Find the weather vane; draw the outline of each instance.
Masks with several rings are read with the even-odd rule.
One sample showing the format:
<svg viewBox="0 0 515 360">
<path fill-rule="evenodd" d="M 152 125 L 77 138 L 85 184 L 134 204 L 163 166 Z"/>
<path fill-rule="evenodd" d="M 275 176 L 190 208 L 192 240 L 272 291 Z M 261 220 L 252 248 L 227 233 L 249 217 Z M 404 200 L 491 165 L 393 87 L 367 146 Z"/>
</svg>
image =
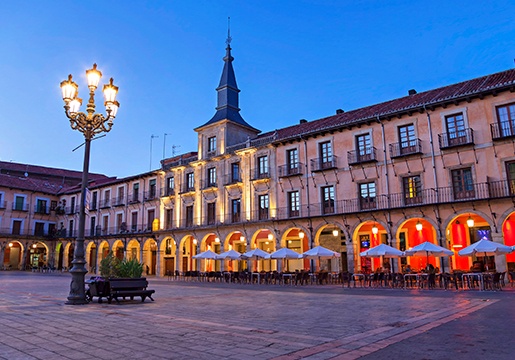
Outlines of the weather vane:
<svg viewBox="0 0 515 360">
<path fill-rule="evenodd" d="M 228 34 L 226 42 L 226 43 L 229 47 L 232 39 L 230 35 L 230 17 L 228 17 Z"/>
</svg>

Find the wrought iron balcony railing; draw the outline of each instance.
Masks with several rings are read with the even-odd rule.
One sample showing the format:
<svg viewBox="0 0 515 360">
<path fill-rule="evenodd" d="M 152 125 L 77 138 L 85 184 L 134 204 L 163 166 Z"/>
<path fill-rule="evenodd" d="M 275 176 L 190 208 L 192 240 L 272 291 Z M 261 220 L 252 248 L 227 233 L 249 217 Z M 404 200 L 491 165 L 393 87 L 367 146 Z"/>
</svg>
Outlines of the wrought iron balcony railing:
<svg viewBox="0 0 515 360">
<path fill-rule="evenodd" d="M 474 144 L 474 138 L 473 129 L 469 128 L 450 133 L 443 133 L 438 135 L 440 149 L 452 148 L 453 147 L 468 145 Z"/>
<path fill-rule="evenodd" d="M 312 159 L 310 160 L 311 166 L 311 171 L 314 172 L 335 169 L 338 167 L 338 157 L 333 155 L 327 158 L 320 158 Z"/>
<path fill-rule="evenodd" d="M 390 157 L 393 158 L 411 155 L 416 154 L 422 154 L 422 145 L 420 139 L 414 139 L 412 140 L 399 142 L 390 144 Z"/>
<path fill-rule="evenodd" d="M 375 147 L 371 147 L 366 149 L 353 151 L 348 151 L 348 161 L 349 165 L 353 165 L 363 163 L 372 162 L 376 162 L 377 160 L 377 151 Z"/>
</svg>

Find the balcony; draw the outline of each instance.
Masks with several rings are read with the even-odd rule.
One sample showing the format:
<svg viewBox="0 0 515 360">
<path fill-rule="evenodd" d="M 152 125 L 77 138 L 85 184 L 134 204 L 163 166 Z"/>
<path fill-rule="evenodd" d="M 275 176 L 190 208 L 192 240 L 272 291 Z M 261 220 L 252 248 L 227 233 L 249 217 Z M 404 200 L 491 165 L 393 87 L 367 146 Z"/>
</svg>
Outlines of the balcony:
<svg viewBox="0 0 515 360">
<path fill-rule="evenodd" d="M 278 169 L 278 176 L 281 177 L 299 176 L 304 174 L 303 173 L 304 166 L 303 164 L 299 162 L 300 163 L 295 163 L 284 165 L 279 166 Z"/>
<path fill-rule="evenodd" d="M 155 188 L 147 191 L 145 191 L 144 196 L 144 201 L 151 201 L 157 199 L 157 192 Z"/>
<path fill-rule="evenodd" d="M 416 154 L 422 154 L 422 145 L 420 139 L 416 139 L 412 140 L 406 141 L 390 144 L 390 158 L 394 158 L 411 155 Z"/>
<path fill-rule="evenodd" d="M 140 202 L 140 196 L 139 192 L 135 192 L 131 194 L 129 194 L 128 199 L 128 204 L 135 204 Z"/>
<path fill-rule="evenodd" d="M 242 179 L 240 174 L 227 174 L 229 175 L 225 175 L 223 185 L 224 183 L 224 186 L 234 185 L 237 184 L 242 183 Z"/>
<path fill-rule="evenodd" d="M 375 147 L 371 147 L 363 150 L 353 151 L 349 151 L 348 154 L 348 161 L 349 165 L 353 165 L 366 163 L 371 162 L 377 162 L 377 151 Z"/>
<path fill-rule="evenodd" d="M 494 140 L 498 140 L 507 139 L 515 137 L 515 121 L 504 121 L 502 122 L 498 122 L 490 124 L 490 128 L 493 141 Z"/>
<path fill-rule="evenodd" d="M 118 197 L 113 199 L 113 205 L 114 207 L 125 206 L 125 196 L 121 196 L 123 197 Z"/>
<path fill-rule="evenodd" d="M 28 212 L 29 210 L 29 206 L 28 204 L 24 204 L 14 203 L 13 201 L 12 205 L 12 209 L 13 211 L 17 211 Z"/>
<path fill-rule="evenodd" d="M 443 133 L 438 135 L 438 138 L 440 149 L 444 149 L 461 146 L 468 145 L 473 145 L 474 143 L 473 129 L 469 128 L 451 133 Z"/>
<path fill-rule="evenodd" d="M 78 214 L 80 210 L 79 207 L 79 205 L 73 205 L 75 206 L 70 206 L 65 208 L 65 212 L 67 215 L 71 215 Z"/>
<path fill-rule="evenodd" d="M 100 209 L 106 209 L 111 207 L 111 199 L 104 199 L 100 201 Z"/>
<path fill-rule="evenodd" d="M 182 188 L 181 186 L 181 192 L 179 193 L 183 194 L 186 193 L 195 192 L 195 186 L 193 185 L 183 184 Z"/>
<path fill-rule="evenodd" d="M 270 174 L 270 168 L 268 167 L 264 168 L 256 168 L 252 169 L 251 174 L 251 179 L 252 181 L 259 180 L 270 179 L 271 175 Z"/>
<path fill-rule="evenodd" d="M 327 158 L 320 158 L 312 159 L 310 160 L 311 166 L 311 171 L 314 172 L 335 169 L 338 167 L 338 160 L 337 156 L 331 156 Z"/>
<path fill-rule="evenodd" d="M 34 212 L 37 214 L 47 215 L 50 214 L 50 210 L 49 206 L 35 205 L 34 208 Z"/>
<path fill-rule="evenodd" d="M 175 194 L 175 189 L 173 188 L 162 188 L 161 191 L 161 197 L 172 196 L 176 195 Z"/>
<path fill-rule="evenodd" d="M 215 188 L 219 187 L 216 181 L 204 180 L 201 183 L 201 189 L 204 190 Z"/>
</svg>

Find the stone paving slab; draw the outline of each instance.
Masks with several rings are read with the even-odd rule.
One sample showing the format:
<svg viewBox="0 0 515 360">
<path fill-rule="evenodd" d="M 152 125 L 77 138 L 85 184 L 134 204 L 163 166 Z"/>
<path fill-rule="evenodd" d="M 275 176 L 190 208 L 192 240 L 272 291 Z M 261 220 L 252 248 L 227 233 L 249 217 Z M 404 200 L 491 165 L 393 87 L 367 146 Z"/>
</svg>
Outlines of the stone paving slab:
<svg viewBox="0 0 515 360">
<path fill-rule="evenodd" d="M 156 289 L 155 302 L 126 301 L 119 304 L 65 305 L 71 278 L 69 274 L 47 274 L 16 272 L 0 272 L 0 359 L 252 359 L 380 359 L 384 358 L 445 359 L 471 359 L 471 349 L 482 355 L 495 353 L 495 359 L 511 359 L 515 349 L 511 335 L 515 317 L 513 306 L 515 291 L 498 292 L 378 289 L 349 289 L 334 285 L 293 287 L 168 281 L 164 279 L 149 279 L 151 289 Z M 480 327 L 484 331 L 480 343 L 472 341 Z M 499 343 L 499 336 L 494 335 L 499 329 L 509 334 Z M 433 340 L 439 338 L 445 349 L 439 349 Z M 467 324 L 466 328 L 455 329 L 458 324 Z M 487 323 L 495 328 L 484 329 Z"/>
</svg>

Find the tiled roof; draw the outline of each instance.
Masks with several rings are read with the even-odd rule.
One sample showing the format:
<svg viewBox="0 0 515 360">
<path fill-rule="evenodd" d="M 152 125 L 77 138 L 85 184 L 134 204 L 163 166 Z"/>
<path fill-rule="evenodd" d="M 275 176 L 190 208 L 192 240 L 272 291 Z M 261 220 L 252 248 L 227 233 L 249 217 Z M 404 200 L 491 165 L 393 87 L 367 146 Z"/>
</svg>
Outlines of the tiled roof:
<svg viewBox="0 0 515 360">
<path fill-rule="evenodd" d="M 0 175 L 0 187 L 31 191 L 49 194 L 53 195 L 57 195 L 62 188 L 61 186 L 55 183 L 44 180 L 28 177 L 19 177 L 1 174 Z"/>
<path fill-rule="evenodd" d="M 8 171 L 24 173 L 26 172 L 30 175 L 31 173 L 50 176 L 59 177 L 82 179 L 82 171 L 78 171 L 61 169 L 28 164 L 17 163 L 0 161 L 0 171 L 4 173 Z M 88 174 L 90 179 L 97 178 L 105 178 L 106 176 L 101 174 L 92 173 Z"/>
<path fill-rule="evenodd" d="M 462 82 L 400 98 L 350 111 L 328 117 L 299 124 L 258 135 L 257 139 L 267 137 L 274 135 L 275 141 L 282 141 L 302 135 L 343 127 L 366 121 L 373 121 L 379 117 L 383 118 L 411 111 L 418 111 L 425 108 L 431 109 L 432 107 L 459 100 L 465 100 L 469 98 L 473 98 L 486 93 L 493 93 L 509 89 L 513 91 L 515 87 L 515 69 L 511 69 L 505 71 Z"/>
</svg>

